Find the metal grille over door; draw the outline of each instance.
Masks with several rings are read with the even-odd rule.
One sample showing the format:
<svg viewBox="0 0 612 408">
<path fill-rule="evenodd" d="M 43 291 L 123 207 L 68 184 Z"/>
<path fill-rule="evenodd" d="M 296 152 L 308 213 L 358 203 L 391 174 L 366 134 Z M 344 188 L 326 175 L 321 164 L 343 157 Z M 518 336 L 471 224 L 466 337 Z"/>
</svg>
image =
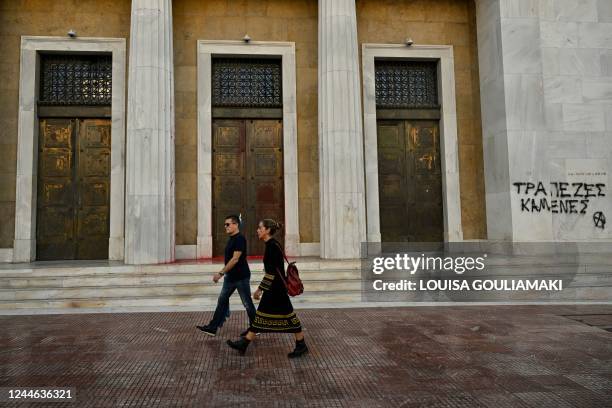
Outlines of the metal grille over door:
<svg viewBox="0 0 612 408">
<path fill-rule="evenodd" d="M 46 105 L 110 105 L 112 96 L 112 61 L 111 56 L 101 55 L 41 55 L 41 74 L 39 98 L 39 103 Z"/>
<path fill-rule="evenodd" d="M 278 108 L 282 106 L 281 60 L 275 59 L 215 58 L 212 62 L 212 106 L 218 107 Z"/>
<path fill-rule="evenodd" d="M 437 62 L 418 62 L 383 60 L 375 62 L 375 92 L 377 108 L 399 108 L 403 109 L 418 108 L 439 108 L 437 86 Z"/>
</svg>

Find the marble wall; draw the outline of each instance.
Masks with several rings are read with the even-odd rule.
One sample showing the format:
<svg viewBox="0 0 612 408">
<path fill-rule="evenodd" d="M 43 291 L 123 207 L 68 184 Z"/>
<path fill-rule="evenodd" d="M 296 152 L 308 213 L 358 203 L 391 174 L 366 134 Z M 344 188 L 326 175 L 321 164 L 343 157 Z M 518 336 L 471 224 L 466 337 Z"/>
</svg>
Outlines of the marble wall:
<svg viewBox="0 0 612 408">
<path fill-rule="evenodd" d="M 488 235 L 490 239 L 523 241 L 540 240 L 596 240 L 612 238 L 609 225 L 604 228 L 597 222 L 600 213 L 609 216 L 612 212 L 610 183 L 612 170 L 612 74 L 609 69 L 612 53 L 612 3 L 608 0 L 477 0 L 477 21 L 485 162 Z M 529 193 L 516 182 L 534 183 L 535 187 Z M 560 191 L 564 185 L 554 183 L 569 183 L 567 191 Z M 542 189 L 536 194 L 539 181 Z M 591 188 L 598 193 L 592 197 Z"/>
</svg>

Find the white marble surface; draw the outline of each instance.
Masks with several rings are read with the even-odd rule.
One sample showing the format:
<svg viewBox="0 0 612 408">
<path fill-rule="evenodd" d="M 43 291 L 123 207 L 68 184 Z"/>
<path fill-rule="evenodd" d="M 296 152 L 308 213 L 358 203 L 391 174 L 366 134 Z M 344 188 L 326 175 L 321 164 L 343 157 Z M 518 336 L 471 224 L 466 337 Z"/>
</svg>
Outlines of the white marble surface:
<svg viewBox="0 0 612 408">
<path fill-rule="evenodd" d="M 319 48 L 318 63 L 319 176 L 320 180 L 320 205 L 321 257 L 334 259 L 359 258 L 361 243 L 366 240 L 366 225 L 363 138 L 361 118 L 361 106 L 357 30 L 355 0 L 319 0 L 318 39 Z"/>
<path fill-rule="evenodd" d="M 603 76 L 612 76 L 612 50 L 610 49 L 604 50 L 606 49 L 602 50 L 601 51 L 600 58 L 601 68 L 601 72 Z"/>
<path fill-rule="evenodd" d="M 576 22 L 593 22 L 597 21 L 597 4 L 598 0 L 555 0 L 553 4 L 554 6 L 554 13 L 555 19 L 559 21 Z"/>
<path fill-rule="evenodd" d="M 612 105 L 612 77 L 605 78 L 601 77 L 597 78 L 585 78 L 582 82 L 582 87 L 584 102 L 590 103 L 605 104 Z"/>
<path fill-rule="evenodd" d="M 582 77 L 598 77 L 602 76 L 601 61 L 602 50 L 597 48 L 578 48 L 574 49 L 570 48 L 557 49 L 559 53 L 558 58 L 559 58 L 558 63 L 559 69 L 556 75 L 574 75 Z"/>
<path fill-rule="evenodd" d="M 550 131 L 563 130 L 563 104 L 553 104 L 545 102 L 544 106 L 546 129 Z"/>
<path fill-rule="evenodd" d="M 537 19 L 539 14 L 539 4 L 541 0 L 515 0 L 513 1 L 509 1 L 503 2 L 500 6 L 500 13 L 502 18 L 510 18 Z"/>
<path fill-rule="evenodd" d="M 544 78 L 552 76 L 559 76 L 561 68 L 560 65 L 560 53 L 562 50 L 558 48 L 545 47 L 541 48 L 542 64 L 542 73 Z"/>
<path fill-rule="evenodd" d="M 145 264 L 169 262 L 175 260 L 175 203 L 174 128 L 174 87 L 172 33 L 172 0 L 132 0 L 128 88 L 126 207 L 125 262 L 132 264 Z"/>
<path fill-rule="evenodd" d="M 612 2 L 608 0 L 597 0 L 597 4 L 598 20 L 600 22 L 612 22 Z"/>
<path fill-rule="evenodd" d="M 609 230 L 594 228 L 591 209 L 588 214 L 553 214 L 549 212 L 532 213 L 521 210 L 520 199 L 511 184 L 517 181 L 543 182 L 547 187 L 551 181 L 596 182 L 597 177 L 603 177 L 608 198 L 610 175 L 612 171 L 612 134 L 608 128 L 612 110 L 612 88 L 607 65 L 612 45 L 612 27 L 605 17 L 608 6 L 597 0 L 538 0 L 537 5 L 528 0 L 477 0 L 477 25 L 480 77 L 487 208 L 488 238 L 496 240 L 534 241 L 541 240 L 591 240 L 604 242 L 610 238 Z M 609 198 L 590 199 L 593 207 L 609 212 Z M 538 31 L 534 23 L 539 24 L 539 38 L 533 38 Z M 503 60 L 500 61 L 499 49 L 503 49 Z"/>
<path fill-rule="evenodd" d="M 301 243 L 300 246 L 300 256 L 319 257 L 320 255 L 320 243 Z"/>
<path fill-rule="evenodd" d="M 504 77 L 507 129 L 518 130 L 526 129 L 531 130 L 540 130 L 545 129 L 543 78 L 541 74 L 525 74 L 521 75 L 513 74 L 506 74 Z"/>
<path fill-rule="evenodd" d="M 550 77 L 544 77 L 543 81 L 544 85 L 544 95 L 546 102 L 555 104 L 564 103 L 581 103 L 583 99 L 582 96 L 582 79 L 577 76 L 552 76 Z"/>
<path fill-rule="evenodd" d="M 544 47 L 572 48 L 576 48 L 578 45 L 578 24 L 569 22 L 547 21 L 540 21 L 541 42 L 541 46 Z M 506 2 L 510 0 L 502 0 Z"/>
<path fill-rule="evenodd" d="M 197 245 L 176 245 L 175 252 L 175 256 L 177 260 L 191 260 L 196 259 L 197 255 Z"/>
<path fill-rule="evenodd" d="M 36 259 L 36 197 L 38 150 L 38 120 L 36 108 L 38 81 L 36 72 L 38 53 L 42 51 L 111 53 L 113 59 L 112 70 L 113 86 L 112 90 L 111 125 L 111 174 L 109 258 L 115 260 L 123 259 L 122 245 L 124 233 L 124 186 L 125 164 L 124 157 L 125 135 L 125 97 L 126 43 L 124 39 L 106 38 L 83 38 L 22 36 L 21 41 L 19 114 L 16 193 L 15 238 L 13 252 L 13 262 L 29 262 Z"/>
<path fill-rule="evenodd" d="M 576 104 L 563 104 L 563 129 L 567 131 L 594 131 L 596 132 L 605 130 L 605 107 L 602 105 Z"/>
<path fill-rule="evenodd" d="M 580 23 L 578 27 L 578 45 L 582 48 L 599 48 L 610 49 L 612 42 L 612 23 Z"/>
<path fill-rule="evenodd" d="M 299 233 L 297 148 L 298 150 L 297 131 L 296 82 L 295 47 L 294 42 L 270 42 L 252 41 L 247 44 L 242 41 L 228 41 L 198 40 L 197 45 L 197 95 L 198 117 L 197 151 L 198 163 L 198 213 L 197 258 L 212 258 L 213 237 L 212 214 L 212 120 L 211 91 L 210 87 L 212 75 L 211 62 L 212 55 L 265 55 L 280 56 L 282 61 L 283 101 L 283 143 L 285 219 L 285 250 L 288 255 L 297 256 L 301 254 Z"/>
<path fill-rule="evenodd" d="M 539 39 L 540 35 L 540 25 L 538 20 L 530 19 L 505 19 L 501 27 L 501 33 L 502 39 L 508 38 L 512 41 L 505 41 L 502 46 L 504 62 L 504 74 L 540 74 L 542 69 L 541 64 L 541 51 Z"/>
<path fill-rule="evenodd" d="M 0 249 L 0 263 L 5 263 L 12 262 L 13 260 L 13 249 L 11 248 L 4 248 Z"/>
<path fill-rule="evenodd" d="M 510 182 L 507 131 L 506 95 L 504 76 L 504 60 L 502 50 L 502 9 L 506 16 L 518 13 L 522 16 L 524 12 L 517 10 L 511 11 L 511 2 L 501 2 L 497 0 L 478 0 L 476 4 L 476 25 L 480 81 L 482 129 L 487 229 L 487 237 L 491 240 L 512 240 L 512 213 L 509 186 Z"/>
</svg>

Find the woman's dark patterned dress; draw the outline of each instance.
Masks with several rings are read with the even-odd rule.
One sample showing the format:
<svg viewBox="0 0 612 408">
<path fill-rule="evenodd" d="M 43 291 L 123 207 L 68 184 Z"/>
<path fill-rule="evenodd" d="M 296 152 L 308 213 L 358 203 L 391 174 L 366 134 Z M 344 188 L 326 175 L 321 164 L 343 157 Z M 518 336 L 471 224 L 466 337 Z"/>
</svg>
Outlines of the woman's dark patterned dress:
<svg viewBox="0 0 612 408">
<path fill-rule="evenodd" d="M 265 243 L 265 250 L 263 260 L 265 274 L 259 287 L 263 292 L 259 305 L 256 312 L 256 316 L 249 330 L 255 332 L 275 332 L 296 333 L 302 330 L 300 321 L 293 310 L 291 302 L 284 283 L 279 274 L 281 272 L 286 279 L 285 272 L 283 254 L 279 242 L 272 238 Z"/>
</svg>

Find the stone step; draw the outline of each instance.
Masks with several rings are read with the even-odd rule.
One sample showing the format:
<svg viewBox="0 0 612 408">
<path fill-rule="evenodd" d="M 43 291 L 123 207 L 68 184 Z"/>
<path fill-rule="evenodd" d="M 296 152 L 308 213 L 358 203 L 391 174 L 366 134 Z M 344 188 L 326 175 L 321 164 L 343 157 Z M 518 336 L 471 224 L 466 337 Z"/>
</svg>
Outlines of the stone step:
<svg viewBox="0 0 612 408">
<path fill-rule="evenodd" d="M 68 311 L 78 309 L 98 310 L 108 308 L 127 311 L 131 308 L 214 308 L 221 286 L 212 282 L 212 274 L 221 268 L 223 264 L 216 262 L 183 262 L 161 265 L 125 265 L 121 263 L 105 261 L 77 262 L 43 262 L 31 264 L 0 265 L 0 310 L 8 314 L 12 310 L 38 311 L 50 309 Z M 570 287 L 544 298 L 541 293 L 514 292 L 503 300 L 514 301 L 610 301 L 612 297 L 612 258 L 602 257 L 580 258 L 581 264 L 571 257 L 560 257 L 555 261 L 552 257 L 537 258 L 525 257 L 519 258 L 491 257 L 486 261 L 486 270 L 466 272 L 465 278 L 505 278 L 574 279 Z M 297 262 L 305 285 L 305 294 L 292 299 L 296 307 L 315 307 L 319 304 L 362 304 L 360 260 L 330 261 L 313 258 L 298 258 Z M 263 266 L 260 260 L 251 260 L 250 265 L 253 272 L 251 284 L 253 290 L 263 276 Z M 461 299 L 472 301 L 495 301 L 500 297 L 481 293 Z M 242 308 L 239 298 L 236 294 L 232 299 L 232 305 Z M 428 300 L 412 296 L 412 301 Z M 390 274 L 380 276 L 387 280 L 391 278 Z"/>
<path fill-rule="evenodd" d="M 0 279 L 15 277 L 36 277 L 129 274 L 165 274 L 198 273 L 214 273 L 221 269 L 223 263 L 206 261 L 198 262 L 181 262 L 157 265 L 126 265 L 120 262 L 110 261 L 55 261 L 51 262 L 38 262 L 27 264 L 0 264 Z M 574 267 L 579 266 L 582 270 L 590 272 L 599 271 L 612 271 L 612 256 L 601 256 L 517 257 L 489 256 L 486 261 L 487 268 L 493 268 L 497 270 L 511 270 L 525 268 L 533 270 L 545 270 L 557 267 Z M 297 262 L 300 273 L 310 271 L 360 270 L 361 266 L 360 260 L 319 260 L 315 258 L 297 258 L 292 260 Z M 261 260 L 252 260 L 248 262 L 253 272 L 263 271 L 263 265 Z"/>
<path fill-rule="evenodd" d="M 99 275 L 122 274 L 169 274 L 192 273 L 213 273 L 218 272 L 224 264 L 217 262 L 183 262 L 155 265 L 126 265 L 120 262 L 108 261 L 58 261 L 56 262 L 37 262 L 29 264 L 0 264 L 0 279 L 7 277 L 39 276 L 39 277 L 62 276 Z M 360 260 L 344 260 L 334 261 L 322 260 L 318 261 L 298 258 L 296 262 L 301 273 L 311 271 L 360 270 Z M 259 260 L 248 262 L 252 272 L 263 272 L 263 263 Z"/>
<path fill-rule="evenodd" d="M 6 268 L 0 269 L 0 288 L 8 280 L 24 280 L 36 278 L 51 279 L 61 279 L 82 277 L 86 278 L 99 277 L 100 279 L 145 277 L 190 276 L 211 276 L 221 268 L 220 264 L 203 266 L 195 264 L 178 264 L 177 266 L 161 265 L 136 266 L 119 264 L 114 266 L 56 267 L 46 268 Z M 530 275 L 568 273 L 612 273 L 612 264 L 541 264 L 528 266 L 520 264 L 487 264 L 483 271 L 474 270 L 467 272 L 472 276 Z M 298 264 L 301 276 L 319 279 L 321 275 L 344 277 L 348 275 L 356 276 L 361 273 L 361 269 L 352 262 L 347 262 L 342 269 L 339 261 L 334 268 L 320 267 L 313 263 Z M 253 263 L 251 269 L 254 277 L 263 274 L 263 264 Z"/>
<path fill-rule="evenodd" d="M 189 290 L 208 295 L 217 295 L 221 285 L 211 281 L 211 274 L 183 274 L 173 275 L 155 274 L 135 276 L 125 275 L 63 277 L 45 278 L 13 278 L 0 280 L 0 300 L 29 299 L 43 299 L 45 295 L 60 298 L 64 293 L 67 298 L 92 296 L 101 297 L 109 296 L 114 297 L 116 293 L 123 293 L 127 296 L 157 291 L 171 295 L 176 291 L 184 291 Z M 598 286 L 607 285 L 612 287 L 612 274 L 606 273 L 593 274 L 583 273 L 579 274 L 563 273 L 558 269 L 548 274 L 544 273 L 536 274 L 524 274 L 469 275 L 462 278 L 532 278 L 536 276 L 541 279 L 558 279 L 572 280 L 574 285 L 586 286 L 593 285 Z M 344 284 L 358 286 L 361 280 L 358 271 L 313 272 L 300 274 L 306 287 L 312 290 L 333 291 Z M 254 274 L 251 284 L 254 288 L 261 279 L 262 274 Z M 392 277 L 382 275 L 387 281 Z"/>
<path fill-rule="evenodd" d="M 177 296 L 184 295 L 217 297 L 221 288 L 220 284 L 216 285 L 207 283 L 205 284 L 146 285 L 135 286 L 72 287 L 68 288 L 33 288 L 4 290 L 0 291 L 0 301 L 24 300 L 90 298 L 140 297 L 151 296 Z M 361 280 L 347 280 L 337 281 L 314 281 L 304 282 L 305 290 L 317 292 L 331 292 L 345 290 L 361 290 Z"/>
<path fill-rule="evenodd" d="M 161 285 L 182 284 L 206 284 L 219 286 L 212 281 L 213 272 L 184 272 L 182 273 L 131 274 L 127 273 L 104 275 L 100 274 L 69 276 L 40 277 L 36 276 L 13 276 L 0 278 L 0 291 L 4 289 L 51 288 L 86 287 L 127 286 L 133 286 L 157 284 Z M 336 270 L 332 271 L 300 271 L 300 277 L 304 282 L 315 281 L 355 279 L 360 279 L 360 272 L 355 270 Z M 251 276 L 251 285 L 257 285 L 263 277 L 263 272 L 254 272 Z"/>
<path fill-rule="evenodd" d="M 63 299 L 8 301 L 0 301 L 0 310 L 7 311 L 21 309 L 47 309 L 106 308 L 163 307 L 185 307 L 210 309 L 216 307 L 217 296 L 184 295 L 182 296 L 153 296 L 131 297 L 97 298 L 85 298 Z M 324 303 L 352 303 L 361 301 L 361 291 L 318 292 L 310 291 L 292 299 L 293 305 L 306 307 L 310 305 Z M 234 310 L 243 309 L 239 296 L 233 295 L 230 302 Z"/>
<path fill-rule="evenodd" d="M 60 312 L 81 309 L 85 309 L 89 312 L 110 308 L 122 311 L 141 308 L 183 308 L 187 310 L 213 310 L 216 304 L 216 296 L 184 295 L 182 296 L 154 296 L 132 297 L 59 299 L 39 300 L 0 301 L 0 314 L 17 312 L 22 313 L 46 311 L 55 311 Z M 441 297 L 435 300 L 439 302 L 453 302 L 458 305 L 465 304 L 465 301 L 474 302 L 522 302 L 526 303 L 559 302 L 593 302 L 597 303 L 610 302 L 612 291 L 610 287 L 582 287 L 568 288 L 561 292 L 554 293 L 547 297 L 540 296 L 536 298 L 532 293 L 516 293 L 504 299 L 480 296 L 474 299 Z M 361 291 L 314 292 L 310 291 L 292 299 L 292 303 L 297 309 L 302 308 L 315 307 L 321 304 L 331 305 L 335 303 L 341 304 L 345 307 L 350 306 L 366 306 L 369 302 L 363 301 Z M 430 303 L 433 299 L 429 298 L 413 299 L 407 299 L 399 302 L 394 299 L 386 299 L 393 304 L 415 304 Z M 233 296 L 230 302 L 232 310 L 243 310 L 238 296 Z M 387 302 L 381 302 L 382 306 Z"/>
</svg>

